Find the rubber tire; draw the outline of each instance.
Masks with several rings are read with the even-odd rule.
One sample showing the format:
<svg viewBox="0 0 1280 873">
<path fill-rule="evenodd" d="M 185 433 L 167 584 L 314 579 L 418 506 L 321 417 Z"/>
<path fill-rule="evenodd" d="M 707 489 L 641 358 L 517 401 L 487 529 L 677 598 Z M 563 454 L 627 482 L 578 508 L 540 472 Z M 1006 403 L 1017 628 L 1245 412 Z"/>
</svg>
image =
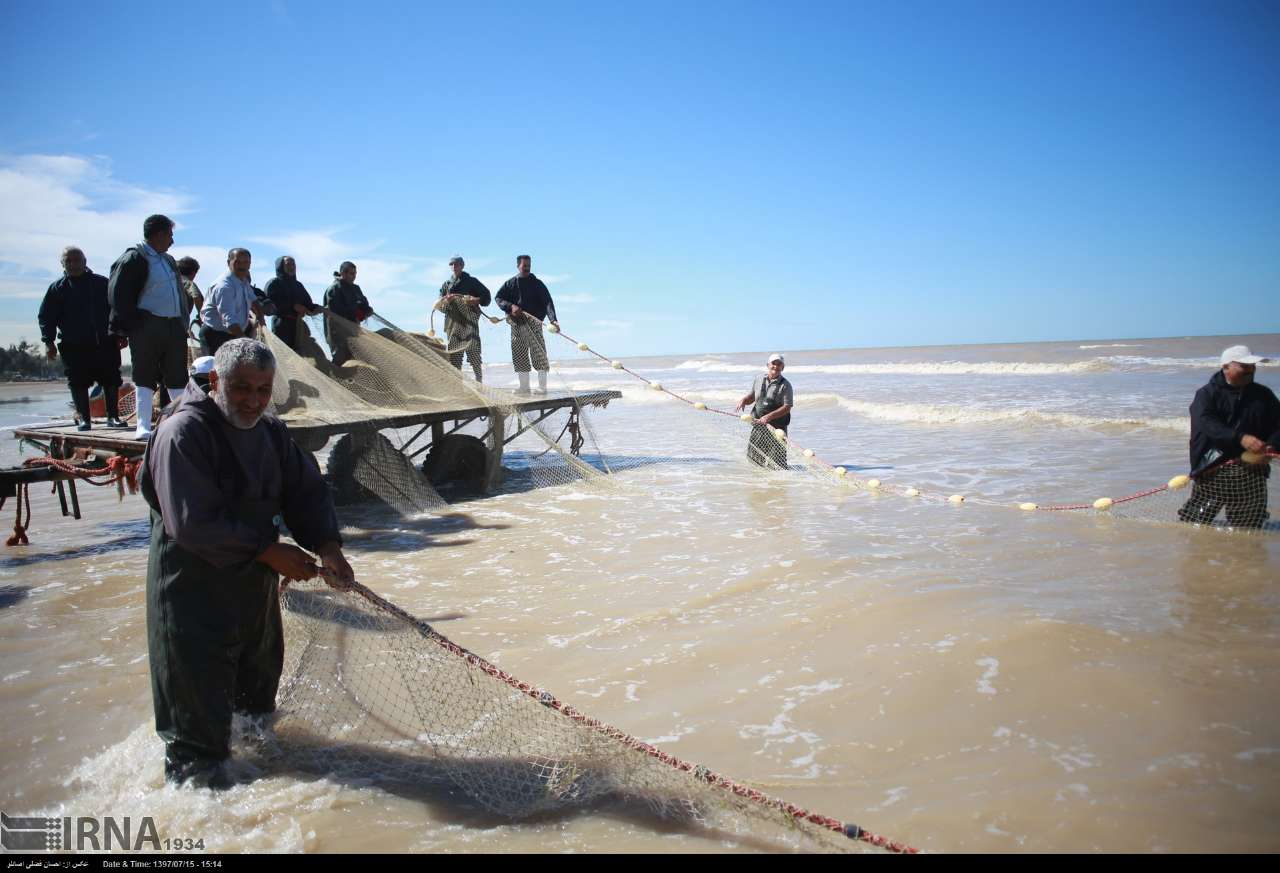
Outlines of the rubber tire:
<svg viewBox="0 0 1280 873">
<path fill-rule="evenodd" d="M 471 435 L 454 433 L 444 437 L 439 443 L 433 445 L 422 465 L 422 471 L 433 486 L 451 483 L 479 488 L 483 487 L 489 460 L 489 451 L 483 440 Z"/>
</svg>

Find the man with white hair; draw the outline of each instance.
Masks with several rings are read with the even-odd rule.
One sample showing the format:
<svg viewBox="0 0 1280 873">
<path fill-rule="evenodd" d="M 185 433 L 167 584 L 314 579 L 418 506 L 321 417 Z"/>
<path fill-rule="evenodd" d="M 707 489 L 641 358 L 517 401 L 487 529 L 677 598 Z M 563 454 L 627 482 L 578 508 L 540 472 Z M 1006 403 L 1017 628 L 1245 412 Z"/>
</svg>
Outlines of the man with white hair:
<svg viewBox="0 0 1280 873">
<path fill-rule="evenodd" d="M 319 571 L 311 551 L 320 557 L 332 586 L 347 587 L 354 577 L 344 555 L 332 498 L 313 457 L 295 445 L 282 421 L 268 414 L 277 365 L 269 348 L 257 341 L 241 337 L 224 343 L 214 358 L 208 394 L 193 380 L 157 427 L 146 448 L 141 487 L 151 510 L 151 541 L 147 583 L 147 627 L 156 728 L 166 745 L 165 773 L 168 781 L 222 788 L 232 784 L 226 769 L 233 712 L 259 717 L 273 712 L 283 664 L 283 639 L 279 601 L 279 580 L 313 579 Z M 281 526 L 285 524 L 298 546 L 278 542 Z"/>
<path fill-rule="evenodd" d="M 768 461 L 782 470 L 788 466 L 785 442 L 775 438 L 772 430 L 776 429 L 785 434 L 790 422 L 790 414 L 795 400 L 791 383 L 781 375 L 786 363 L 782 354 L 774 353 L 768 358 L 765 373 L 759 376 L 751 391 L 740 400 L 736 410 L 741 412 L 748 404 L 752 405 L 753 425 L 748 447 L 748 459 L 753 463 L 764 467 Z"/>
<path fill-rule="evenodd" d="M 1224 508 L 1228 524 L 1239 527 L 1262 527 L 1267 521 L 1267 482 L 1270 472 L 1267 455 L 1280 447 L 1280 401 L 1270 389 L 1254 381 L 1256 365 L 1269 359 L 1251 353 L 1247 346 L 1237 345 L 1225 349 L 1220 357 L 1221 367 L 1197 393 L 1190 407 L 1191 423 L 1190 451 L 1193 485 L 1192 495 L 1179 511 L 1179 519 L 1196 523 L 1210 523 Z"/>
</svg>

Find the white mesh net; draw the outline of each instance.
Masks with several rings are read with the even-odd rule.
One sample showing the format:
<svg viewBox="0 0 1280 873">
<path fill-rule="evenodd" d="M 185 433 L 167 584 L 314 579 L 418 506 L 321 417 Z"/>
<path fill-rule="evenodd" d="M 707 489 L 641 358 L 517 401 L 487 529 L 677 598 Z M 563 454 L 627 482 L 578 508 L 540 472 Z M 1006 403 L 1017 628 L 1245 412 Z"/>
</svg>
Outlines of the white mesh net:
<svg viewBox="0 0 1280 873">
<path fill-rule="evenodd" d="M 517 680 L 366 590 L 342 593 L 315 582 L 290 585 L 283 597 L 287 650 L 278 708 L 265 758 L 272 767 L 410 783 L 441 782 L 464 792 L 469 801 L 501 816 L 522 817 L 572 806 L 607 803 L 638 804 L 651 813 L 712 839 L 726 839 L 765 849 L 848 851 L 868 844 L 899 851 L 907 847 L 740 786 L 706 768 L 683 762 L 565 705 L 548 692 Z"/>
</svg>

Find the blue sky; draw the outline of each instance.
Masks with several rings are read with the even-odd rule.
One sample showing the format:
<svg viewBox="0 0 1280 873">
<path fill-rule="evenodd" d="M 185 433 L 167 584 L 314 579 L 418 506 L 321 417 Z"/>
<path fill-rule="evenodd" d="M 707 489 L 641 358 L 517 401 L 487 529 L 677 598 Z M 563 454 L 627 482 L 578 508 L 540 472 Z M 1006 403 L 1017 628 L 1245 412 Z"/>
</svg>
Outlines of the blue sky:
<svg viewBox="0 0 1280 873">
<path fill-rule="evenodd" d="M 525 4 L 4 2 L 0 71 L 6 108 L 0 130 L 0 342 L 36 337 L 35 312 L 65 243 L 81 244 L 99 273 L 138 235 L 144 215 L 164 210 L 179 220 L 175 252 L 196 254 L 204 287 L 223 270 L 227 247 L 247 244 L 261 285 L 276 254 L 292 253 L 316 298 L 341 259 L 354 260 L 373 306 L 404 327 L 421 328 L 453 252 L 494 289 L 524 251 L 553 290 L 565 330 L 614 355 L 1236 333 L 1280 332 L 1280 3 L 1270 2 L 529 3 Z"/>
</svg>

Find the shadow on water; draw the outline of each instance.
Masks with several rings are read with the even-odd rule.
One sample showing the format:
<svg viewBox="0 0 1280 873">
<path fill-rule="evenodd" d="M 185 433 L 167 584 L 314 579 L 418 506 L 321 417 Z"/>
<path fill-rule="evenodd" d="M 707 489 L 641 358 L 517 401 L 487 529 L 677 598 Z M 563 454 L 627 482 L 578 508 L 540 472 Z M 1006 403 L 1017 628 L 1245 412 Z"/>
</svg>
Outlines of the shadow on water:
<svg viewBox="0 0 1280 873">
<path fill-rule="evenodd" d="M 18 603 L 26 598 L 30 590 L 28 586 L 20 586 L 6 585 L 0 587 L 0 609 L 8 608 Z"/>
<path fill-rule="evenodd" d="M 149 531 L 145 531 L 105 541 L 86 545 L 59 552 L 43 552 L 36 554 L 0 555 L 0 568 L 21 567 L 35 564 L 97 557 L 117 552 L 149 548 Z"/>
<path fill-rule="evenodd" d="M 832 466 L 840 466 L 851 472 L 889 471 L 897 468 L 891 465 L 861 465 L 850 463 L 836 464 Z"/>
<path fill-rule="evenodd" d="M 404 518 L 384 503 L 377 500 L 339 507 L 339 519 L 344 527 L 342 534 L 344 551 L 382 551 L 407 548 L 418 549 L 466 545 L 476 541 L 476 537 L 457 537 L 465 531 L 505 530 L 510 526 L 505 523 L 481 523 L 468 513 L 454 512 L 438 515 Z"/>
<path fill-rule="evenodd" d="M 408 755 L 372 746 L 332 744 L 319 737 L 290 734 L 280 738 L 270 757 L 253 762 L 270 774 L 304 775 L 335 780 L 356 788 L 373 787 L 426 806 L 430 820 L 442 827 L 456 826 L 489 831 L 498 827 L 569 822 L 587 815 L 597 815 L 649 830 L 658 835 L 684 835 L 721 842 L 727 840 L 758 851 L 786 851 L 796 847 L 761 835 L 730 833 L 700 824 L 699 811 L 683 797 L 632 797 L 613 785 L 608 773 L 583 768 L 576 771 L 569 785 L 535 775 L 549 769 L 532 761 L 515 758 L 451 758 L 447 762 L 438 758 Z M 480 803 L 459 785 L 494 785 L 492 800 L 502 805 L 500 812 Z M 656 811 L 658 807 L 670 813 L 665 816 Z M 575 799 L 579 795 L 590 796 L 590 800 Z M 542 809 L 550 802 L 555 808 Z"/>
<path fill-rule="evenodd" d="M 282 603 L 283 609 L 290 613 L 364 631 L 384 633 L 404 630 L 405 624 L 402 619 L 389 615 L 377 615 L 358 608 L 346 605 L 346 596 L 335 591 L 317 591 L 287 590 Z M 466 618 L 468 614 L 456 612 L 419 618 L 425 623 L 432 624 Z"/>
<path fill-rule="evenodd" d="M 442 489 L 440 493 L 452 502 L 480 499 L 494 495 L 521 494 L 565 484 L 565 480 L 538 466 L 539 459 L 548 456 L 537 453 L 516 451 L 505 453 L 503 457 L 504 479 L 491 495 L 471 493 L 453 495 Z M 731 463 L 719 458 L 679 456 L 606 455 L 586 453 L 577 458 L 584 464 L 605 475 L 615 475 L 649 467 L 663 465 L 723 465 Z"/>
</svg>

